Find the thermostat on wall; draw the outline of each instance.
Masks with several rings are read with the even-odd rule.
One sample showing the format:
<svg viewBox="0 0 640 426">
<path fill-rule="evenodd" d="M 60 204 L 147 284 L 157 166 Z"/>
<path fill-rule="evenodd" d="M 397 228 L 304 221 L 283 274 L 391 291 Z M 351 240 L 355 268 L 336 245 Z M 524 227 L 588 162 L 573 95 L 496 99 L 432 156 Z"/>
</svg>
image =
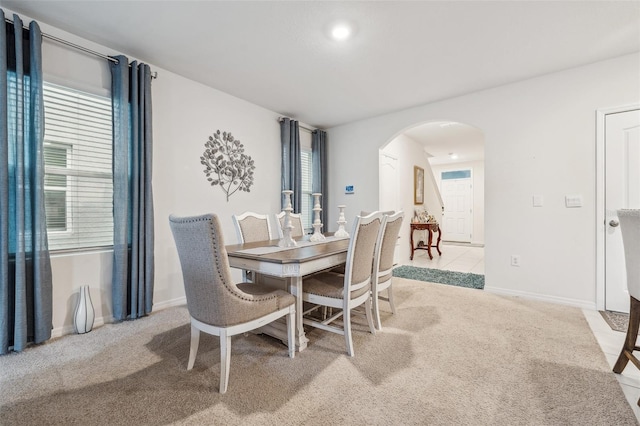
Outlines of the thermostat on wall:
<svg viewBox="0 0 640 426">
<path fill-rule="evenodd" d="M 355 190 L 353 185 L 349 185 L 345 186 L 345 194 L 354 194 Z"/>
</svg>

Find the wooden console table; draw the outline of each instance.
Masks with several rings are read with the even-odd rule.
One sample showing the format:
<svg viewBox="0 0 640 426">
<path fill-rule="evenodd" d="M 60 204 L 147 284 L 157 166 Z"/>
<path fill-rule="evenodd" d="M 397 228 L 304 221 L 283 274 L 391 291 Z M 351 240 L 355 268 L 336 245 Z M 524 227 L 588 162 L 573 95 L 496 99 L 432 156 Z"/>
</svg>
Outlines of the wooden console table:
<svg viewBox="0 0 640 426">
<path fill-rule="evenodd" d="M 435 246 L 440 256 L 442 254 L 439 246 L 441 239 L 441 232 L 438 223 L 410 223 L 410 237 L 411 251 L 410 260 L 413 260 L 415 250 L 427 250 L 430 259 L 434 259 L 432 255 L 431 250 L 433 239 L 433 233 L 436 232 L 438 233 L 437 241 Z M 428 231 L 428 240 L 426 245 L 420 245 L 416 247 L 414 244 L 413 235 L 415 230 L 424 230 Z"/>
</svg>

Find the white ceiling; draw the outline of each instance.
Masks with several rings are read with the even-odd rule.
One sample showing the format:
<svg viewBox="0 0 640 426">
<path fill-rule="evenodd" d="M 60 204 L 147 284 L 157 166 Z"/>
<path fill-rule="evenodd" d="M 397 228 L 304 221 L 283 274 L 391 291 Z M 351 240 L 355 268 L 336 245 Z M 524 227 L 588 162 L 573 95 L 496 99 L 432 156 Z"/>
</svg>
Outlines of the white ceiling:
<svg viewBox="0 0 640 426">
<path fill-rule="evenodd" d="M 176 73 L 316 127 L 326 128 L 609 58 L 640 51 L 640 2 L 636 1 L 318 1 L 108 1 L 90 0 L 60 1 L 0 0 L 4 7 L 114 49 L 106 54 L 122 53 Z M 356 27 L 355 37 L 346 42 L 335 42 L 327 36 L 327 26 L 338 20 L 348 20 Z"/>
<path fill-rule="evenodd" d="M 479 129 L 462 123 L 450 122 L 434 121 L 410 129 L 404 132 L 404 135 L 422 144 L 427 155 L 431 165 L 438 165 L 476 161 L 480 161 L 484 160 L 484 135 Z M 455 158 L 450 155 L 455 154 Z"/>
</svg>

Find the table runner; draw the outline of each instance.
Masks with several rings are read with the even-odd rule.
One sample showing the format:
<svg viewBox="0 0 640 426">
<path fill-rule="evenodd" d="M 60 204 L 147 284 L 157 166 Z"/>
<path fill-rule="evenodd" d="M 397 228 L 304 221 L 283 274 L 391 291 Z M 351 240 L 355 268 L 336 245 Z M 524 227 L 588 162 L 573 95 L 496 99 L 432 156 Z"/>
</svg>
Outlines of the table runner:
<svg viewBox="0 0 640 426">
<path fill-rule="evenodd" d="M 238 250 L 237 253 L 255 254 L 258 255 L 267 254 L 294 249 L 317 244 L 322 243 L 343 239 L 347 239 L 350 237 L 339 237 L 331 236 L 326 238 L 324 241 L 314 242 L 308 240 L 298 241 L 296 246 L 292 247 L 267 246 L 241 250 Z"/>
</svg>

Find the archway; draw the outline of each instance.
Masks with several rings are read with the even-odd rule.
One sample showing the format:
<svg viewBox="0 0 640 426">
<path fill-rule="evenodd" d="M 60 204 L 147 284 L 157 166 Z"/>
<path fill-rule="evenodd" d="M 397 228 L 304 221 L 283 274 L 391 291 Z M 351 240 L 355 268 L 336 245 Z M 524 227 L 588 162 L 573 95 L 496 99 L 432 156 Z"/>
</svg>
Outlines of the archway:
<svg viewBox="0 0 640 426">
<path fill-rule="evenodd" d="M 449 120 L 432 120 L 416 124 L 400 131 L 386 142 L 380 149 L 379 172 L 379 210 L 402 210 L 406 212 L 404 228 L 397 246 L 397 262 L 402 263 L 408 262 L 410 256 L 409 237 L 409 223 L 413 218 L 415 209 L 426 209 L 441 225 L 443 232 L 443 240 L 460 242 L 460 238 L 455 238 L 452 231 L 460 228 L 458 234 L 468 236 L 462 243 L 476 247 L 484 247 L 484 134 L 480 129 L 467 124 Z M 414 189 L 414 166 L 424 170 L 424 199 L 422 204 L 416 204 Z M 461 187 L 467 184 L 467 194 L 441 194 L 443 182 L 447 185 L 454 182 Z M 453 210 L 467 213 L 466 217 L 456 217 L 455 221 L 447 221 L 453 214 Z M 461 180 L 457 174 L 461 171 L 466 171 L 467 181 Z M 436 256 L 434 264 L 438 261 Z"/>
</svg>

